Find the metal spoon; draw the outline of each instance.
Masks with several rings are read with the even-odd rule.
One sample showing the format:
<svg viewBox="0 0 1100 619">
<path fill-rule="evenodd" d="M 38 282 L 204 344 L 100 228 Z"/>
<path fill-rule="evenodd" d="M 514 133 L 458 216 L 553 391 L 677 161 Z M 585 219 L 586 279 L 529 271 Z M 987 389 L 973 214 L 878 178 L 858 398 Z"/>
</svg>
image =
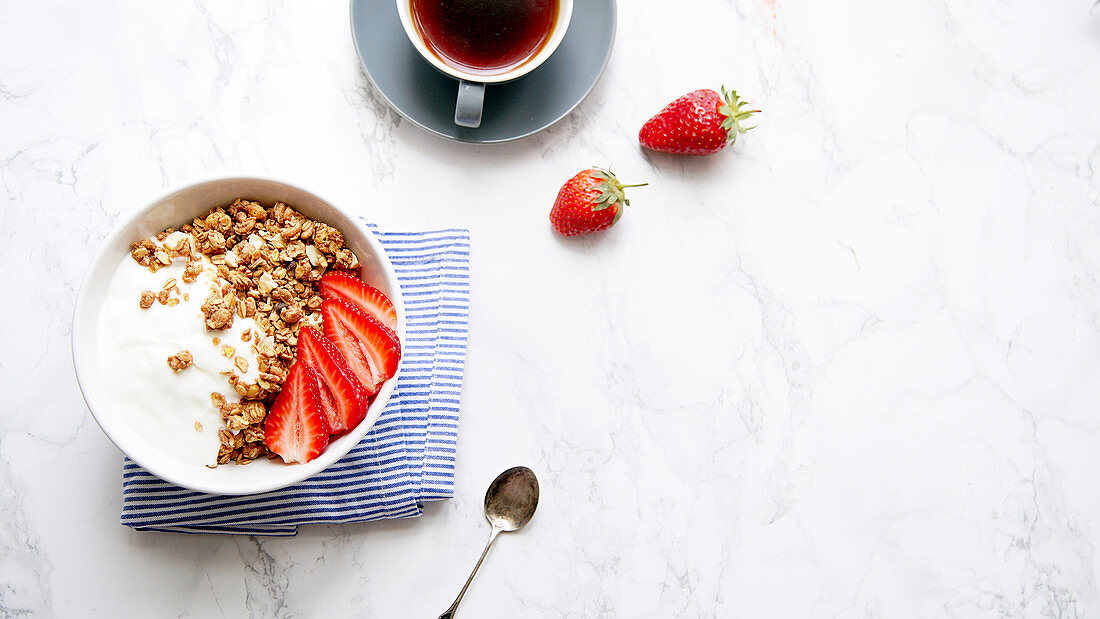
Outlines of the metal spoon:
<svg viewBox="0 0 1100 619">
<path fill-rule="evenodd" d="M 511 468 L 498 475 L 487 490 L 484 501 L 484 509 L 486 517 L 492 527 L 489 539 L 476 565 L 453 603 L 438 619 L 452 619 L 459 604 L 498 534 L 503 531 L 511 532 L 520 529 L 529 522 L 537 507 L 539 495 L 538 483 L 535 475 L 530 469 L 521 466 Z"/>
</svg>

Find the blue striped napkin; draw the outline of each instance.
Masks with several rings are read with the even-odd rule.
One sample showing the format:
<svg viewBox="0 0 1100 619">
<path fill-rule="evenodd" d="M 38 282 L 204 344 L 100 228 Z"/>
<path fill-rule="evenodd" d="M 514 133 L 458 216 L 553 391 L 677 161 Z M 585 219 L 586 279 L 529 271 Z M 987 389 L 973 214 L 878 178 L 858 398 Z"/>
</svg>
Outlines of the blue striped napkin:
<svg viewBox="0 0 1100 619">
<path fill-rule="evenodd" d="M 405 301 L 407 328 L 402 370 L 388 405 L 371 431 L 342 459 L 314 477 L 291 487 L 259 495 L 241 496 L 212 495 L 183 489 L 157 478 L 128 459 L 124 461 L 122 524 L 144 531 L 292 536 L 301 524 L 358 522 L 420 516 L 424 502 L 452 498 L 460 395 L 465 355 L 469 304 L 469 231 L 452 229 L 415 233 L 381 232 L 371 225 L 396 269 Z"/>
</svg>

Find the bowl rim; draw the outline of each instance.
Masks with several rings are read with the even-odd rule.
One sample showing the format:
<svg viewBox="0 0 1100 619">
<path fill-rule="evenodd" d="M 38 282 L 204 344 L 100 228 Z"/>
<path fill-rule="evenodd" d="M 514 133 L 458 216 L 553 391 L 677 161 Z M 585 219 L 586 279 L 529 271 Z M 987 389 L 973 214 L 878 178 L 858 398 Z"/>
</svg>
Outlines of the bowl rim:
<svg viewBox="0 0 1100 619">
<path fill-rule="evenodd" d="M 203 175 L 167 187 L 140 201 L 138 206 L 120 214 L 108 234 L 100 243 L 83 274 L 73 309 L 70 341 L 72 360 L 79 390 L 86 407 L 107 438 L 127 457 L 158 478 L 187 489 L 210 494 L 237 496 L 258 494 L 288 487 L 314 476 L 338 462 L 360 443 L 373 427 L 386 407 L 404 366 L 404 356 L 400 359 L 396 373 L 385 382 L 373 401 L 367 416 L 351 434 L 358 437 L 348 444 L 348 449 L 334 451 L 335 457 L 325 452 L 309 463 L 288 465 L 300 468 L 300 474 L 277 477 L 271 481 L 238 489 L 211 486 L 177 475 L 143 456 L 131 453 L 110 430 L 123 422 L 120 417 L 117 424 L 97 410 L 88 393 L 92 367 L 97 361 L 94 346 L 84 347 L 83 337 L 77 337 L 78 319 L 88 311 L 92 275 L 102 268 L 102 263 L 109 258 L 110 249 L 116 245 L 127 230 L 131 229 L 150 210 L 177 194 L 204 185 L 236 181 L 257 181 L 283 186 L 311 196 L 339 213 L 360 229 L 390 286 L 398 320 L 398 335 L 403 351 L 406 344 L 406 317 L 400 282 L 388 255 L 372 229 L 357 216 L 336 202 L 306 186 L 266 173 L 246 170 Z M 98 407 L 109 406 L 111 402 L 98 402 Z M 323 466 L 309 465 L 323 462 Z"/>
</svg>

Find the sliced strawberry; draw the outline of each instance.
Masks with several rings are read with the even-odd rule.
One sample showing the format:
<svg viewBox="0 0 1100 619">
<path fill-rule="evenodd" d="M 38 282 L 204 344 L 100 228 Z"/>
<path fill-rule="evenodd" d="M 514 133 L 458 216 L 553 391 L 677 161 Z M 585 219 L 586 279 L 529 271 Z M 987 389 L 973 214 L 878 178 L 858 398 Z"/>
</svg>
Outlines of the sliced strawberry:
<svg viewBox="0 0 1100 619">
<path fill-rule="evenodd" d="M 341 299 L 329 298 L 322 303 L 321 310 L 325 336 L 331 340 L 344 357 L 351 372 L 358 377 L 365 389 L 373 395 L 379 390 L 382 383 L 396 372 L 401 353 L 400 343 L 395 333 L 372 316 Z"/>
<path fill-rule="evenodd" d="M 329 427 L 320 405 L 316 385 L 316 373 L 305 364 L 296 362 L 292 366 L 274 403 L 265 420 L 265 443 L 270 450 L 280 456 L 287 463 L 305 463 L 315 458 L 327 447 L 329 440 Z"/>
<path fill-rule="evenodd" d="M 332 434 L 337 435 L 355 427 L 365 418 L 368 404 L 368 397 L 357 377 L 350 371 L 343 357 L 332 342 L 313 327 L 305 326 L 300 329 L 298 337 L 297 361 L 305 364 L 314 370 L 322 408 L 327 420 Z"/>
<path fill-rule="evenodd" d="M 330 271 L 320 280 L 319 287 L 324 298 L 340 298 L 358 307 L 377 319 L 390 330 L 397 331 L 397 316 L 395 306 L 384 293 L 348 273 L 337 271 Z"/>
</svg>

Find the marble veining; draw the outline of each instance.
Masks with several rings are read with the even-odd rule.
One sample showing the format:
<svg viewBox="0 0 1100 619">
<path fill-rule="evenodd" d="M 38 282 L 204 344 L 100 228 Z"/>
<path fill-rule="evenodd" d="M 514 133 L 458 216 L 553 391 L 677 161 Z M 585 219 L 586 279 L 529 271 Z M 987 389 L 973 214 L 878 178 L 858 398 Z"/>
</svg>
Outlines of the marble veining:
<svg viewBox="0 0 1100 619">
<path fill-rule="evenodd" d="M 1098 615 L 1100 392 L 1100 2 L 706 0 L 621 2 L 614 53 L 602 80 L 574 113 L 546 131 L 514 143 L 486 146 L 452 143 L 426 133 L 390 110 L 357 65 L 343 2 L 61 2 L 5 3 L 0 21 L 0 259 L 6 289 L 0 358 L 0 616 L 436 616 L 450 603 L 485 542 L 482 493 L 498 471 L 522 463 L 537 471 L 543 494 L 530 526 L 499 540 L 459 610 L 470 617 L 1089 617 Z M 77 388 L 68 351 L 72 307 L 85 265 L 118 217 L 163 188 L 207 173 L 262 170 L 314 188 L 391 230 L 461 226 L 472 230 L 470 336 L 454 498 L 409 521 L 308 528 L 288 539 L 138 534 L 119 525 L 121 456 L 90 418 Z M 641 151 L 635 138 L 641 123 L 679 93 L 726 84 L 763 108 L 758 127 L 717 157 L 684 159 Z M 611 165 L 623 180 L 644 181 L 620 223 L 603 235 L 565 241 L 552 235 L 546 216 L 560 183 L 592 164 Z"/>
</svg>

